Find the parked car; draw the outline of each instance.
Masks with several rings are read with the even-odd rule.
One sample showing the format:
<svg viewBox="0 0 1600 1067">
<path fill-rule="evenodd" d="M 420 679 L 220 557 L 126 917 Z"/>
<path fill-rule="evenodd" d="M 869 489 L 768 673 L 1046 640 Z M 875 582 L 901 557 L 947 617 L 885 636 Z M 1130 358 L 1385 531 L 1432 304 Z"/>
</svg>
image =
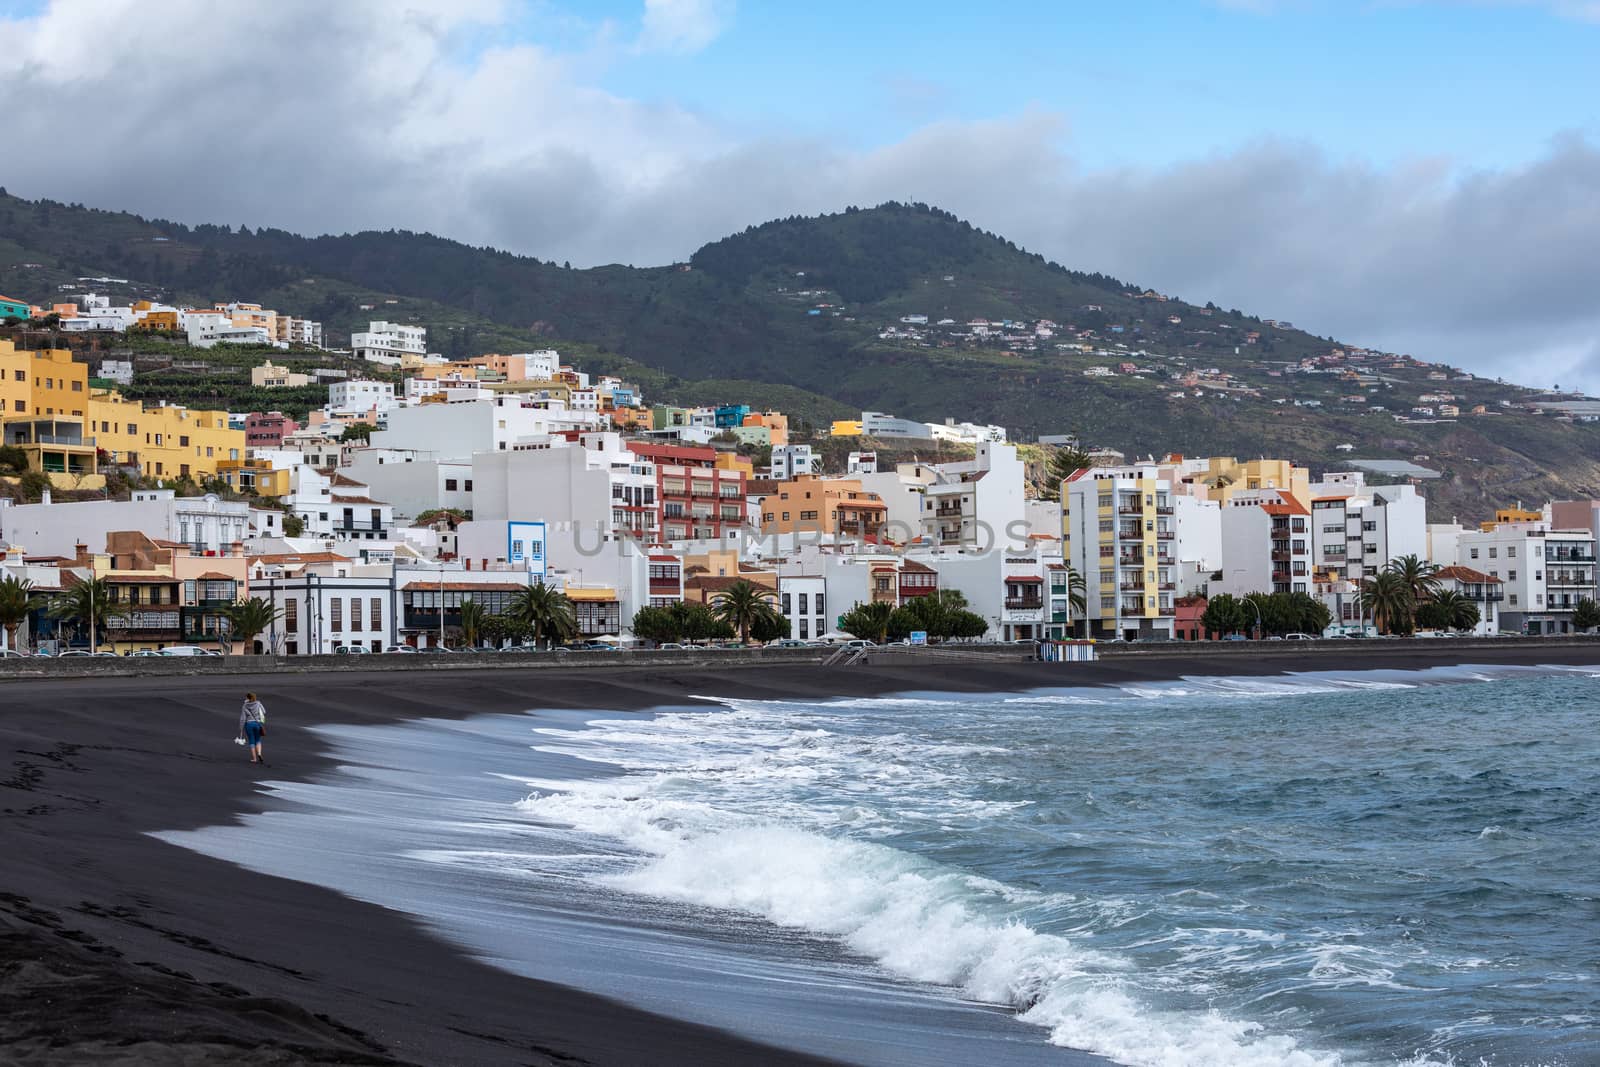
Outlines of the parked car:
<svg viewBox="0 0 1600 1067">
<path fill-rule="evenodd" d="M 86 650 L 78 649 L 74 649 L 57 653 L 57 658 L 78 657 L 88 658 L 91 654 Z"/>
<path fill-rule="evenodd" d="M 765 646 L 771 648 L 802 648 L 807 647 L 807 642 L 796 639 L 779 639 L 770 642 Z"/>
<path fill-rule="evenodd" d="M 879 647 L 876 642 L 865 639 L 854 639 L 844 643 L 841 647 L 848 649 L 866 649 Z"/>
<path fill-rule="evenodd" d="M 418 651 L 415 647 L 404 644 L 388 645 L 384 650 L 384 654 L 414 654 Z"/>
<path fill-rule="evenodd" d="M 691 647 L 683 643 L 675 642 L 666 642 L 657 646 L 657 650 L 676 651 L 687 650 Z"/>
<path fill-rule="evenodd" d="M 530 644 L 517 644 L 504 647 L 498 650 L 501 653 L 509 653 L 524 654 L 535 653 L 539 651 L 538 647 Z"/>
<path fill-rule="evenodd" d="M 1220 639 L 1226 641 L 1245 641 L 1250 640 L 1245 635 L 1239 634 L 1229 634 Z"/>
<path fill-rule="evenodd" d="M 177 645 L 163 648 L 158 651 L 161 656 L 178 657 L 219 656 L 220 653 L 197 646 L 189 645 Z"/>
<path fill-rule="evenodd" d="M 334 654 L 343 655 L 359 655 L 370 654 L 366 647 L 358 645 L 341 645 L 334 648 Z"/>
<path fill-rule="evenodd" d="M 16 650 L 8 649 L 0 650 L 0 658 L 27 658 L 25 653 Z"/>
<path fill-rule="evenodd" d="M 453 654 L 455 650 L 442 646 L 435 645 L 415 649 L 415 651 L 421 654 Z"/>
<path fill-rule="evenodd" d="M 1284 640 L 1316 640 L 1320 639 L 1316 635 L 1300 632 L 1292 632 L 1284 635 Z"/>
</svg>

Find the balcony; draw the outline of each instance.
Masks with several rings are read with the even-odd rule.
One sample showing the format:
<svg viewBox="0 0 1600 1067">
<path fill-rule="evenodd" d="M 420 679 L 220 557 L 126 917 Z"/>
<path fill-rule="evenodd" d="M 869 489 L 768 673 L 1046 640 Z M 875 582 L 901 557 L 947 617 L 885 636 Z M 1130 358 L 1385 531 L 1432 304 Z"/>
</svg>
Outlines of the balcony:
<svg viewBox="0 0 1600 1067">
<path fill-rule="evenodd" d="M 1141 505 L 1134 505 L 1124 504 L 1118 506 L 1117 511 L 1120 514 L 1136 515 L 1144 513 Z"/>
<path fill-rule="evenodd" d="M 1287 583 L 1291 577 L 1289 570 L 1282 570 L 1276 569 L 1272 571 L 1272 581 L 1276 583 Z"/>
<path fill-rule="evenodd" d="M 1158 515 L 1169 516 L 1174 514 L 1174 508 L 1170 505 L 1159 505 L 1155 508 Z"/>
<path fill-rule="evenodd" d="M 1596 562 L 1596 554 L 1590 553 L 1553 551 L 1547 550 L 1545 556 L 1546 562 Z"/>
<path fill-rule="evenodd" d="M 1129 591 L 1142 592 L 1145 587 L 1143 581 L 1133 582 L 1129 582 L 1125 581 L 1119 584 L 1119 589 L 1123 591 Z"/>
<path fill-rule="evenodd" d="M 1175 531 L 1169 530 L 1156 530 L 1156 536 L 1158 540 L 1169 541 L 1175 539 Z"/>
<path fill-rule="evenodd" d="M 1117 536 L 1122 539 L 1139 540 L 1143 538 L 1144 532 L 1138 525 L 1125 525 L 1117 529 Z"/>
<path fill-rule="evenodd" d="M 1160 583 L 1157 586 L 1158 590 L 1166 592 L 1175 591 L 1176 587 L 1175 583 L 1169 581 Z"/>
<path fill-rule="evenodd" d="M 1031 597 L 1006 597 L 1004 603 L 1007 610 L 1039 610 L 1043 608 L 1043 598 L 1036 596 Z"/>
<path fill-rule="evenodd" d="M 1286 549 L 1275 549 L 1270 552 L 1270 559 L 1274 562 L 1288 562 L 1291 558 L 1291 553 Z"/>
<path fill-rule="evenodd" d="M 1159 609 L 1159 616 L 1164 617 L 1175 617 L 1176 613 L 1176 609 L 1173 607 L 1163 607 Z"/>
</svg>

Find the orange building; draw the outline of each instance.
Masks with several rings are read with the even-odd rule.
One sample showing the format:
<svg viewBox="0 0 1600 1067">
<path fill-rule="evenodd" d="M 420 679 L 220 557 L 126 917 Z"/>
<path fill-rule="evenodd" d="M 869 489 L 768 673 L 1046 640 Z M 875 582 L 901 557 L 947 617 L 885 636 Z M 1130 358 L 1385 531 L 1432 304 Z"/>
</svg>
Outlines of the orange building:
<svg viewBox="0 0 1600 1067">
<path fill-rule="evenodd" d="M 859 479 L 831 479 L 808 475 L 776 484 L 770 494 L 761 498 L 761 532 L 781 534 L 803 532 L 877 538 L 887 518 L 887 506 L 878 494 L 864 490 Z"/>
<path fill-rule="evenodd" d="M 780 412 L 770 411 L 750 414 L 744 417 L 742 425 L 748 427 L 766 427 L 769 431 L 771 445 L 775 447 L 786 446 L 789 442 L 789 425 L 787 416 Z"/>
</svg>

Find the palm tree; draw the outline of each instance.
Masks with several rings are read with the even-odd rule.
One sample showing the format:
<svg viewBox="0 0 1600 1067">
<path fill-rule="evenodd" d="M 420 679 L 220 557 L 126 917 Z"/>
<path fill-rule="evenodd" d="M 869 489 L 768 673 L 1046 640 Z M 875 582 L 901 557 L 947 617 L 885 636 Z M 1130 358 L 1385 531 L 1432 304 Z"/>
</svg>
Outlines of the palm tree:
<svg viewBox="0 0 1600 1067">
<path fill-rule="evenodd" d="M 229 624 L 231 638 L 241 641 L 245 646 L 247 655 L 252 651 L 255 638 L 270 628 L 283 611 L 265 598 L 251 597 L 228 606 L 223 613 Z"/>
<path fill-rule="evenodd" d="M 43 597 L 36 595 L 31 580 L 8 576 L 0 580 L 0 624 L 4 629 L 7 641 L 6 647 L 16 649 L 17 631 L 30 614 L 46 603 Z"/>
<path fill-rule="evenodd" d="M 1364 582 L 1360 593 L 1361 605 L 1371 616 L 1375 625 L 1384 633 L 1409 633 L 1413 627 L 1415 604 L 1411 588 L 1402 573 L 1387 568 Z"/>
<path fill-rule="evenodd" d="M 842 617 L 842 629 L 860 639 L 871 640 L 881 643 L 885 641 L 890 618 L 895 610 L 892 604 L 885 602 L 858 603 Z"/>
<path fill-rule="evenodd" d="M 476 647 L 484 626 L 486 611 L 482 605 L 468 596 L 463 598 L 460 607 L 460 623 L 463 642 L 468 648 Z"/>
<path fill-rule="evenodd" d="M 712 613 L 719 619 L 734 627 L 742 644 L 748 644 L 751 628 L 759 621 L 769 623 L 773 622 L 777 612 L 770 600 L 771 593 L 744 579 L 739 579 L 715 595 L 712 602 Z"/>
<path fill-rule="evenodd" d="M 529 584 L 512 595 L 507 612 L 510 618 L 525 626 L 532 632 L 533 642 L 538 646 L 547 635 L 554 641 L 566 640 L 577 634 L 577 619 L 573 602 L 556 587 L 545 584 L 542 579 Z"/>
<path fill-rule="evenodd" d="M 105 578 L 82 579 L 56 596 L 47 612 L 51 617 L 84 625 L 88 627 L 91 653 L 98 650 L 98 634 L 104 629 L 107 618 L 127 616 L 130 612 L 130 606 L 114 601 L 109 581 Z"/>
<path fill-rule="evenodd" d="M 1390 559 L 1384 571 L 1398 575 L 1406 585 L 1411 595 L 1413 614 L 1416 607 L 1437 597 L 1442 589 L 1437 574 L 1439 568 L 1436 564 L 1420 559 L 1416 554 Z"/>
<path fill-rule="evenodd" d="M 1082 573 L 1078 572 L 1071 564 L 1066 564 L 1068 579 L 1068 596 L 1069 612 L 1072 622 L 1072 627 L 1075 633 L 1078 621 L 1081 617 L 1085 625 L 1087 624 L 1086 609 L 1087 602 L 1086 593 L 1086 581 Z"/>
</svg>

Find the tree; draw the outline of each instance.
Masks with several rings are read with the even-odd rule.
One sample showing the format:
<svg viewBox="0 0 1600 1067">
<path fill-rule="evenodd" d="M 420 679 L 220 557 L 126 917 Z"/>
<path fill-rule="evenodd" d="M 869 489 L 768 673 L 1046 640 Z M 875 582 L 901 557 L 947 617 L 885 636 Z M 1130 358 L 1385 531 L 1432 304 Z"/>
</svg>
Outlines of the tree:
<svg viewBox="0 0 1600 1067">
<path fill-rule="evenodd" d="M 31 580 L 8 576 L 0 580 L 0 623 L 6 634 L 6 647 L 15 649 L 17 644 L 17 631 L 28 616 L 47 603 L 43 597 L 36 594 Z"/>
<path fill-rule="evenodd" d="M 461 630 L 463 643 L 469 648 L 477 647 L 487 613 L 483 605 L 468 595 L 462 599 L 460 607 Z"/>
<path fill-rule="evenodd" d="M 296 538 L 303 535 L 305 523 L 300 516 L 292 512 L 285 512 L 282 521 L 282 532 L 285 537 Z"/>
<path fill-rule="evenodd" d="M 1332 623 L 1332 613 L 1325 603 L 1305 592 L 1296 592 L 1287 595 L 1289 599 L 1289 613 L 1294 623 L 1292 632 L 1298 632 L 1316 635 L 1322 634 Z"/>
<path fill-rule="evenodd" d="M 693 642 L 717 639 L 729 639 L 737 634 L 730 624 L 716 617 L 709 606 L 695 603 L 679 602 L 669 608 L 678 624 L 682 640 Z"/>
<path fill-rule="evenodd" d="M 712 610 L 715 617 L 734 627 L 738 633 L 741 643 L 748 644 L 752 629 L 760 619 L 769 631 L 772 627 L 771 620 L 778 614 L 771 601 L 772 593 L 744 579 L 740 579 L 714 595 Z"/>
<path fill-rule="evenodd" d="M 1200 618 L 1201 625 L 1210 636 L 1223 636 L 1241 631 L 1249 621 L 1253 621 L 1254 615 L 1239 599 L 1228 593 L 1220 593 L 1208 599 L 1207 606 Z"/>
<path fill-rule="evenodd" d="M 646 606 L 637 611 L 630 625 L 631 630 L 636 638 L 659 644 L 679 641 L 682 637 L 682 625 L 671 608 Z"/>
<path fill-rule="evenodd" d="M 1418 606 L 1436 597 L 1442 589 L 1437 574 L 1439 569 L 1437 565 L 1421 559 L 1414 554 L 1392 559 L 1385 566 L 1385 571 L 1399 576 L 1410 592 L 1412 608 L 1412 629 L 1415 629 L 1415 611 Z"/>
<path fill-rule="evenodd" d="M 1410 584 L 1401 572 L 1391 569 L 1386 569 L 1363 582 L 1360 597 L 1361 606 L 1371 617 L 1381 633 L 1408 634 L 1414 630 L 1415 602 Z"/>
<path fill-rule="evenodd" d="M 1045 483 L 1039 493 L 1040 498 L 1046 500 L 1060 500 L 1061 484 L 1078 470 L 1092 466 L 1092 459 L 1088 452 L 1076 446 L 1062 446 L 1052 451 L 1046 464 Z"/>
<path fill-rule="evenodd" d="M 271 627 L 284 610 L 263 597 L 251 597 L 229 605 L 224 614 L 229 623 L 231 637 L 244 645 L 247 654 L 253 653 L 253 645 L 256 638 Z"/>
<path fill-rule="evenodd" d="M 10 472 L 20 474 L 28 469 L 27 453 L 21 448 L 13 445 L 0 446 L 0 469 L 4 469 Z"/>
<path fill-rule="evenodd" d="M 1430 601 L 1419 606 L 1414 614 L 1417 626 L 1429 629 L 1462 631 L 1474 629 L 1480 620 L 1480 613 L 1472 600 L 1456 590 L 1442 590 Z"/>
<path fill-rule="evenodd" d="M 1584 597 L 1579 599 L 1574 609 L 1572 621 L 1574 628 L 1583 631 L 1591 631 L 1600 625 L 1600 607 L 1593 598 Z"/>
<path fill-rule="evenodd" d="M 791 620 L 774 610 L 769 614 L 759 616 L 751 625 L 751 637 L 758 643 L 764 644 L 771 641 L 787 638 L 791 635 Z"/>
<path fill-rule="evenodd" d="M 529 584 L 512 595 L 506 615 L 524 625 L 531 631 L 533 642 L 539 645 L 547 636 L 553 641 L 566 641 L 578 633 L 576 611 L 571 600 L 557 588 L 545 584 L 542 579 Z"/>
<path fill-rule="evenodd" d="M 1069 616 L 1075 631 L 1080 618 L 1087 626 L 1087 613 L 1086 580 L 1082 574 L 1067 563 Z"/>
<path fill-rule="evenodd" d="M 23 472 L 18 480 L 18 488 L 19 494 L 24 502 L 38 502 L 42 500 L 44 494 L 52 489 L 53 484 L 48 474 L 42 471 L 29 469 Z"/>
<path fill-rule="evenodd" d="M 887 602 L 858 603 L 842 616 L 841 629 L 859 639 L 882 643 L 886 640 L 889 622 L 895 608 Z"/>
<path fill-rule="evenodd" d="M 47 613 L 53 618 L 70 622 L 89 630 L 90 651 L 97 651 L 99 636 L 105 630 L 108 618 L 127 616 L 130 612 L 129 606 L 114 601 L 108 580 L 104 578 L 79 579 L 76 584 L 56 595 Z"/>
<path fill-rule="evenodd" d="M 377 428 L 370 424 L 362 422 L 347 426 L 342 432 L 340 438 L 341 442 L 354 442 L 369 443 L 372 432 Z"/>
</svg>

